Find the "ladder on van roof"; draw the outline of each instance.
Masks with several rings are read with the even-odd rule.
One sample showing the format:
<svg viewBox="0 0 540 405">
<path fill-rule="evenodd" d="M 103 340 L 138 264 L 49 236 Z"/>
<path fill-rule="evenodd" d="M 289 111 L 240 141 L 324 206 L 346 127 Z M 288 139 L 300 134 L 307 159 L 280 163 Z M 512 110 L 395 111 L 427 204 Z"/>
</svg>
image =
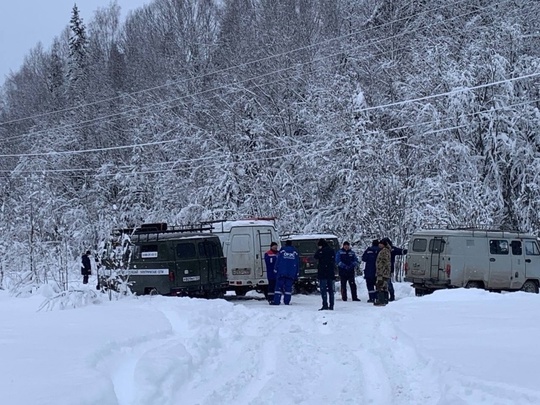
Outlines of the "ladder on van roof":
<svg viewBox="0 0 540 405">
<path fill-rule="evenodd" d="M 143 225 L 142 223 L 140 227 L 130 228 L 121 228 L 113 229 L 112 235 L 118 237 L 124 234 L 127 234 L 131 236 L 138 236 L 140 241 L 140 236 L 147 235 L 156 235 L 156 240 L 158 240 L 160 234 L 181 233 L 201 233 L 205 231 L 210 231 L 213 229 L 209 226 L 197 225 L 178 225 L 170 226 L 166 223 L 148 223 Z"/>
</svg>

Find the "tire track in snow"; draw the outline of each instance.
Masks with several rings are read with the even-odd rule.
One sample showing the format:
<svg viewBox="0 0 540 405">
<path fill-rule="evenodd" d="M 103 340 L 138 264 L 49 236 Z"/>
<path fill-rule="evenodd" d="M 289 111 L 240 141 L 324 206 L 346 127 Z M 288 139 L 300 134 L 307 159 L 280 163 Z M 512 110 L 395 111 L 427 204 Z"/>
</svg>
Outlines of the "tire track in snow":
<svg viewBox="0 0 540 405">
<path fill-rule="evenodd" d="M 335 312 L 317 312 L 313 297 L 301 298 L 298 305 L 270 307 L 259 302 L 229 303 L 199 300 L 157 303 L 156 307 L 169 321 L 171 330 L 148 336 L 146 341 L 132 342 L 112 354 L 118 363 L 111 377 L 120 405 L 177 405 L 208 405 L 218 403 L 259 404 L 289 403 L 294 404 L 345 403 L 408 405 L 418 403 L 425 405 L 540 403 L 540 397 L 535 393 L 481 381 L 470 382 L 464 377 L 422 355 L 411 338 L 396 327 L 392 307 L 377 308 L 361 303 L 339 303 Z"/>
</svg>

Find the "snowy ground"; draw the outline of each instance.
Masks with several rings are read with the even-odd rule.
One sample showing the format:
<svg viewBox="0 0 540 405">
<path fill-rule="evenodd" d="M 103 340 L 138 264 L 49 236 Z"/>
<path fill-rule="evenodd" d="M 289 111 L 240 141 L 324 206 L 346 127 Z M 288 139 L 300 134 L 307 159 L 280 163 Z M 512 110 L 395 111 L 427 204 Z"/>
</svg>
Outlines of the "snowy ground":
<svg viewBox="0 0 540 405">
<path fill-rule="evenodd" d="M 70 310 L 37 311 L 45 297 L 13 298 L 0 291 L 0 383 L 1 403 L 8 405 L 70 405 L 97 404 L 102 405 L 274 404 L 540 404 L 540 387 L 537 382 L 539 354 L 540 327 L 536 324 L 540 310 L 540 296 L 525 293 L 495 294 L 474 290 L 442 291 L 427 297 L 415 298 L 406 284 L 396 285 L 398 300 L 382 309 L 365 303 L 365 287 L 361 285 L 362 302 L 336 302 L 336 310 L 319 312 L 320 296 L 294 296 L 292 306 L 273 307 L 259 300 L 234 301 L 159 297 L 144 297 L 103 303 Z"/>
</svg>

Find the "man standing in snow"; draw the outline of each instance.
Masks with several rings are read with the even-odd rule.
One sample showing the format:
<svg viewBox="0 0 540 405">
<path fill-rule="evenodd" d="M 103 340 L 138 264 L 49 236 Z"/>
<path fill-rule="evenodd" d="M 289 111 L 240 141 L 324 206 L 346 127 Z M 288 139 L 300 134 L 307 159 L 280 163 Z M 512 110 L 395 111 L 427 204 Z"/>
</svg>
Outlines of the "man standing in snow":
<svg viewBox="0 0 540 405">
<path fill-rule="evenodd" d="M 350 247 L 350 243 L 346 241 L 343 244 L 341 249 L 337 252 L 335 260 L 339 270 L 342 300 L 347 302 L 347 284 L 348 282 L 351 290 L 352 301 L 360 301 L 357 295 L 357 287 L 355 281 L 355 269 L 358 264 L 358 259 L 355 253 Z"/>
<path fill-rule="evenodd" d="M 82 262 L 81 273 L 83 276 L 83 284 L 87 284 L 88 282 L 89 275 L 91 275 L 91 264 L 90 257 L 89 257 L 91 253 L 90 251 L 86 251 L 86 253 L 82 255 Z"/>
<path fill-rule="evenodd" d="M 401 256 L 407 254 L 407 249 L 403 249 L 393 246 L 392 241 L 387 237 L 382 239 L 384 240 L 389 244 L 391 253 L 391 273 L 390 277 L 388 281 L 388 286 L 389 300 L 390 302 L 395 301 L 395 293 L 392 281 L 392 277 L 394 276 L 394 272 L 396 256 Z"/>
<path fill-rule="evenodd" d="M 275 267 L 278 255 L 278 244 L 275 242 L 271 242 L 270 249 L 265 253 L 264 257 L 266 266 L 268 285 L 267 299 L 270 304 L 273 303 L 274 297 L 274 293 L 276 285 L 276 276 Z"/>
<path fill-rule="evenodd" d="M 388 302 L 388 297 L 387 293 L 388 285 L 388 280 L 390 279 L 391 271 L 391 257 L 390 246 L 388 242 L 384 239 L 379 242 L 380 251 L 377 256 L 376 263 L 376 277 L 377 297 L 376 301 L 373 305 L 380 306 L 385 306 Z"/>
<path fill-rule="evenodd" d="M 314 256 L 317 261 L 318 259 L 318 278 L 320 291 L 322 299 L 322 306 L 319 310 L 334 310 L 334 290 L 335 268 L 335 251 L 330 247 L 325 239 L 321 238 L 318 242 L 318 249 Z"/>
<path fill-rule="evenodd" d="M 276 282 L 273 305 L 280 305 L 282 292 L 284 295 L 284 304 L 289 306 L 292 296 L 292 288 L 294 281 L 298 278 L 299 264 L 299 255 L 295 248 L 292 245 L 292 241 L 288 240 L 283 248 L 282 247 L 278 254 L 275 266 L 276 274 Z"/>
<path fill-rule="evenodd" d="M 375 286 L 376 280 L 376 260 L 380 249 L 378 245 L 379 245 L 379 241 L 376 239 L 372 241 L 372 246 L 368 247 L 364 252 L 362 256 L 362 261 L 365 262 L 364 273 L 364 277 L 366 281 L 366 285 L 368 292 L 369 297 L 368 302 L 373 303 L 376 298 Z"/>
</svg>

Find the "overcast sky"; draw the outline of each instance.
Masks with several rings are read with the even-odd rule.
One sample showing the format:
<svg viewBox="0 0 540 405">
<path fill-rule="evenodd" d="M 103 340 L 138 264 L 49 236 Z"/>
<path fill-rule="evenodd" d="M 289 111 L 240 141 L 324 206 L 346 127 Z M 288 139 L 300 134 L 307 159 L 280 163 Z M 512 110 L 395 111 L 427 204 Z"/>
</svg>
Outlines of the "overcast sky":
<svg viewBox="0 0 540 405">
<path fill-rule="evenodd" d="M 69 24 L 73 4 L 77 3 L 81 15 L 86 25 L 92 18 L 95 10 L 109 5 L 112 0 L 0 0 L 0 85 L 4 82 L 7 74 L 11 71 L 15 71 L 19 68 L 30 49 L 40 42 L 47 48 L 51 45 L 53 38 L 61 33 L 62 29 Z M 122 19 L 126 16 L 129 11 L 151 2 L 151 0 L 116 0 L 122 11 Z"/>
</svg>

